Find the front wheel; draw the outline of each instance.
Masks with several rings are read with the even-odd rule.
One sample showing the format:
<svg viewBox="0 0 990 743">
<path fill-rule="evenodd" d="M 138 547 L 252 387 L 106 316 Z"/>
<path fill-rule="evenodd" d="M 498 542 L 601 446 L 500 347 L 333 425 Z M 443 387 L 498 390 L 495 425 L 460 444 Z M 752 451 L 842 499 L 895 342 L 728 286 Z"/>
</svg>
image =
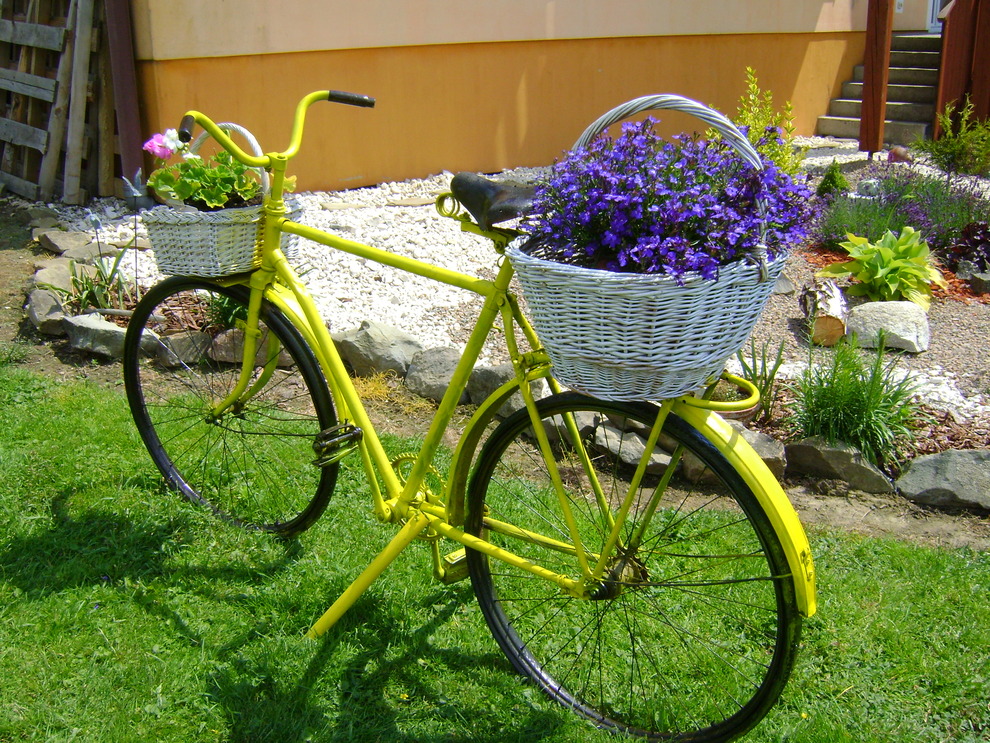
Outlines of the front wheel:
<svg viewBox="0 0 990 743">
<path fill-rule="evenodd" d="M 223 287 L 202 279 L 173 277 L 153 287 L 136 307 L 126 332 L 123 365 L 128 402 L 139 433 L 168 486 L 236 524 L 290 536 L 307 529 L 321 515 L 334 488 L 338 466 L 315 467 L 313 444 L 318 434 L 336 424 L 333 402 L 317 360 L 299 333 L 275 306 L 262 302 L 260 350 L 255 358 L 248 393 L 221 412 L 215 409 L 235 387 L 242 370 L 242 347 L 249 292 L 242 286 Z"/>
<path fill-rule="evenodd" d="M 778 699 L 794 662 L 801 624 L 792 579 L 781 544 L 752 491 L 713 445 L 673 414 L 665 422 L 659 446 L 651 454 L 645 478 L 633 492 L 632 507 L 597 584 L 588 584 L 584 598 L 567 595 L 560 587 L 525 570 L 468 549 L 468 562 L 474 591 L 493 635 L 513 666 L 554 699 L 603 728 L 656 740 L 729 741 L 753 727 Z M 562 394 L 538 402 L 542 426 L 549 436 L 557 479 L 539 449 L 525 408 L 504 421 L 485 444 L 469 488 L 466 531 L 562 575 L 579 579 L 573 528 L 594 565 L 630 484 L 658 410 L 654 405 L 600 401 L 576 394 Z M 680 465 L 668 482 L 664 474 L 673 451 L 680 452 Z M 573 518 L 569 527 L 561 502 L 563 498 Z"/>
</svg>

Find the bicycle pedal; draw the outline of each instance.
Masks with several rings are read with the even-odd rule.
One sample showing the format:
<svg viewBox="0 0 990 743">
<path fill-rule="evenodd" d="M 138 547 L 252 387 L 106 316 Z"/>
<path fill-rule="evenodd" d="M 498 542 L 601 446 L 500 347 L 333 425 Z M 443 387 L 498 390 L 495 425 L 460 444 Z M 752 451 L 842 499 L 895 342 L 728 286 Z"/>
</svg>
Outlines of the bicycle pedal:
<svg viewBox="0 0 990 743">
<path fill-rule="evenodd" d="M 325 467 L 337 463 L 350 452 L 356 449 L 363 436 L 363 430 L 349 423 L 343 423 L 324 430 L 315 437 L 312 448 L 318 457 L 313 461 L 314 466 Z"/>
<path fill-rule="evenodd" d="M 445 584 L 452 584 L 468 578 L 469 575 L 465 548 L 461 548 L 445 556 L 441 559 L 442 574 L 440 577 L 441 582 Z"/>
</svg>

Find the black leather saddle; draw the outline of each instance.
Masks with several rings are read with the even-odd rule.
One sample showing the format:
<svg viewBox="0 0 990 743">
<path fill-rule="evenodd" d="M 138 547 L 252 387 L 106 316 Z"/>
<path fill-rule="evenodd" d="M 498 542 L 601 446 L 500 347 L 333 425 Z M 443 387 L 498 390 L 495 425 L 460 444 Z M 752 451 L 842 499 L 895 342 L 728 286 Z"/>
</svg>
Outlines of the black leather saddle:
<svg viewBox="0 0 990 743">
<path fill-rule="evenodd" d="M 511 183 L 500 182 L 469 172 L 460 172 L 454 176 L 451 182 L 451 192 L 460 204 L 464 206 L 482 229 L 488 230 L 494 225 L 523 216 L 531 210 L 534 187 Z"/>
</svg>

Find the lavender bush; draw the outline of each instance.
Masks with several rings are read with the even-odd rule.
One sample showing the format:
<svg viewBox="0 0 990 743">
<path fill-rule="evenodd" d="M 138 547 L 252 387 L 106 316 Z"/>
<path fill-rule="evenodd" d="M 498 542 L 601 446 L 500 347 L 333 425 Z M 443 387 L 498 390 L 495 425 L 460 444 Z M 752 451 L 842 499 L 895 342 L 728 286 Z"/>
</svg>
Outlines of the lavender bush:
<svg viewBox="0 0 990 743">
<path fill-rule="evenodd" d="M 864 199 L 844 195 L 821 201 L 813 237 L 816 242 L 834 247 L 844 240 L 847 233 L 864 236 L 874 243 L 889 231 L 897 234 L 908 225 L 923 233 L 932 250 L 943 258 L 949 257 L 949 251 L 959 238 L 963 228 L 971 222 L 990 219 L 990 201 L 981 192 L 976 181 L 927 174 L 915 168 L 896 164 L 881 163 L 870 167 L 863 175 L 864 179 L 877 180 L 877 198 Z"/>
<path fill-rule="evenodd" d="M 717 278 L 718 269 L 752 252 L 762 240 L 773 258 L 786 251 L 804 237 L 810 191 L 764 158 L 764 169 L 758 173 L 723 141 L 681 137 L 666 141 L 656 134 L 654 118 L 623 125 L 619 138 L 600 137 L 583 149 L 569 152 L 553 166 L 549 180 L 537 186 L 533 214 L 527 225 L 532 236 L 526 250 L 537 256 L 566 263 L 621 272 L 667 274 L 681 279 L 690 271 L 708 279 Z M 758 198 L 766 203 L 765 217 L 757 207 Z"/>
</svg>

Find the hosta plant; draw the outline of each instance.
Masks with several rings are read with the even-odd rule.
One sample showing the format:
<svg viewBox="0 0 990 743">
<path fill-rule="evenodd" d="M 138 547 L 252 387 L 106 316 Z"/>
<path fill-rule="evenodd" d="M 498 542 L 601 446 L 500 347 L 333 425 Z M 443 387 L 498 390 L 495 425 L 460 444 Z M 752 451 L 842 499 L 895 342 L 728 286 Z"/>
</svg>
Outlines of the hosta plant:
<svg viewBox="0 0 990 743">
<path fill-rule="evenodd" d="M 916 230 L 908 226 L 897 235 L 889 231 L 876 242 L 871 242 L 868 238 L 847 234 L 847 240 L 839 245 L 849 253 L 850 260 L 831 265 L 819 271 L 818 276 L 837 278 L 850 277 L 856 281 L 846 290 L 850 295 L 865 296 L 874 301 L 906 300 L 914 302 L 927 311 L 930 305 L 933 283 L 945 289 L 946 285 L 941 273 L 931 262 L 929 247 Z"/>
</svg>

